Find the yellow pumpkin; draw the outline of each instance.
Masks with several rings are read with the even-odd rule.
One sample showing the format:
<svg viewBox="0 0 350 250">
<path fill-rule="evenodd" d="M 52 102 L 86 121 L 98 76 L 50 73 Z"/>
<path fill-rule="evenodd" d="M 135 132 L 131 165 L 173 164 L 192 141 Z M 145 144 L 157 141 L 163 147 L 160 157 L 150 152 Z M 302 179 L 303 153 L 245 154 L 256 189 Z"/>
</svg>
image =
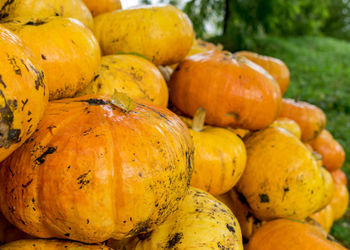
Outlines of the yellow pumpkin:
<svg viewBox="0 0 350 250">
<path fill-rule="evenodd" d="M 35 56 L 40 62 L 46 78 L 50 94 L 50 100 L 73 96 L 90 82 L 96 74 L 100 63 L 100 53 L 98 44 L 91 31 L 85 27 L 78 21 L 74 19 L 58 17 L 52 17 L 43 19 L 27 19 L 23 18 L 13 20 L 4 24 L 8 28 L 18 35 L 33 52 Z"/>
<path fill-rule="evenodd" d="M 285 129 L 294 135 L 298 138 L 301 139 L 301 131 L 300 127 L 295 121 L 288 118 L 277 118 L 271 125 L 270 123 L 270 127 L 277 127 Z"/>
<path fill-rule="evenodd" d="M 112 55 L 108 56 L 101 57 L 101 64 L 98 73 L 93 80 L 89 83 L 87 87 L 81 91 L 78 95 L 93 94 L 101 94 L 112 95 L 115 90 L 126 93 L 129 97 L 146 101 L 160 106 L 167 107 L 168 101 L 168 91 L 166 83 L 160 71 L 149 61 L 139 56 L 131 55 Z"/>
<path fill-rule="evenodd" d="M 270 220 L 276 218 L 284 218 L 303 219 L 319 209 L 323 200 L 325 191 L 323 175 L 311 153 L 298 138 L 285 130 L 280 128 L 271 127 L 252 134 L 245 139 L 245 143 L 247 151 L 247 163 L 245 171 L 240 180 L 236 186 L 238 191 L 243 194 L 256 217 L 261 220 Z"/>
<path fill-rule="evenodd" d="M 346 185 L 342 183 L 334 181 L 334 185 L 335 189 L 334 190 L 334 194 L 330 204 L 332 208 L 335 221 L 341 218 L 345 213 L 348 207 L 349 203 L 349 192 Z"/>
<path fill-rule="evenodd" d="M 324 181 L 325 193 L 322 204 L 321 203 L 320 209 L 325 208 L 331 201 L 333 197 L 335 189 L 334 182 L 332 176 L 325 168 L 321 167 L 321 170 Z"/>
<path fill-rule="evenodd" d="M 113 10 L 121 9 L 122 7 L 120 0 L 83 0 L 83 1 L 87 7 L 88 7 L 91 12 L 92 15 L 95 16 L 102 14 L 106 12 L 115 11 Z"/>
<path fill-rule="evenodd" d="M 15 18 L 21 17 L 30 18 L 43 18 L 55 16 L 58 16 L 74 18 L 82 22 L 88 28 L 92 29 L 93 25 L 93 19 L 91 13 L 82 0 L 0 0 L 0 21 L 6 21 Z M 43 38 L 49 33 L 45 33 L 46 34 L 39 37 Z"/>
<path fill-rule="evenodd" d="M 167 65 L 180 62 L 186 56 L 190 49 L 193 42 L 194 34 L 191 22 L 187 16 L 181 11 L 175 7 L 170 5 L 163 5 L 159 6 L 139 6 L 134 8 L 123 10 L 118 10 L 100 15 L 95 18 L 94 33 L 100 44 L 102 50 L 105 55 L 114 54 L 119 52 L 123 52 L 127 53 L 134 52 L 141 54 L 149 58 L 155 65 Z"/>
<path fill-rule="evenodd" d="M 334 221 L 333 209 L 332 208 L 330 204 L 324 208 L 317 212 L 311 215 L 310 217 L 320 224 L 324 230 L 328 233 L 329 233 Z"/>
<path fill-rule="evenodd" d="M 18 250 L 22 249 L 29 250 L 60 250 L 64 249 L 77 250 L 112 250 L 112 249 L 106 246 L 102 245 L 87 245 L 82 243 L 66 241 L 58 240 L 48 240 L 38 239 L 34 239 L 32 240 L 22 240 L 16 241 L 0 246 L 0 250 Z"/>
</svg>

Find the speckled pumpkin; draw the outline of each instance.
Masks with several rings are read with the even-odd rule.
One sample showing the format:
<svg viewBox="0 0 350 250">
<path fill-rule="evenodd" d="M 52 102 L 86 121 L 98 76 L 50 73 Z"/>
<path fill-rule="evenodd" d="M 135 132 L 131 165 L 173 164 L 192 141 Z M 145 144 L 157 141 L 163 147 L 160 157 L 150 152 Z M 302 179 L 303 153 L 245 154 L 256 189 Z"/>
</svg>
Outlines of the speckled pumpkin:
<svg viewBox="0 0 350 250">
<path fill-rule="evenodd" d="M 112 250 L 112 249 L 106 246 L 102 245 L 87 245 L 82 243 L 66 241 L 56 240 L 50 240 L 37 239 L 33 240 L 21 240 L 13 242 L 0 246 L 1 250 L 18 250 L 22 249 L 29 250 L 60 250 L 64 249 L 79 250 Z"/>
<path fill-rule="evenodd" d="M 193 153 L 192 142 L 187 128 L 175 114 L 163 108 L 136 103 L 132 110 L 122 109 L 114 105 L 118 99 L 100 96 L 83 96 L 83 97 L 50 102 L 37 130 L 29 140 L 0 166 L 0 207 L 5 217 L 13 224 L 25 232 L 41 238 L 65 238 L 90 243 L 102 242 L 110 238 L 121 239 L 149 231 L 155 228 L 176 210 L 187 192 L 192 171 L 192 161 Z"/>
<path fill-rule="evenodd" d="M 28 18 L 45 18 L 55 16 L 59 16 L 71 18 L 74 18 L 82 22 L 88 28 L 92 29 L 93 25 L 93 19 L 91 13 L 82 0 L 0 0 L 0 21 L 6 21 L 15 18 L 23 17 Z M 49 34 L 39 36 L 43 38 Z"/>
<path fill-rule="evenodd" d="M 112 55 L 102 57 L 99 72 L 86 88 L 81 91 L 78 95 L 93 94 L 103 94 L 112 95 L 115 90 L 125 93 L 132 98 L 143 100 L 166 108 L 168 104 L 168 89 L 165 81 L 160 71 L 149 61 L 139 56 L 133 55 Z"/>
<path fill-rule="evenodd" d="M 97 73 L 100 62 L 100 52 L 98 44 L 91 31 L 85 27 L 78 21 L 74 19 L 58 17 L 51 17 L 44 19 L 16 19 L 10 22 L 5 23 L 4 25 L 22 38 L 24 42 L 33 52 L 36 57 L 40 62 L 46 78 L 50 94 L 50 100 L 68 97 L 72 97 L 89 83 Z"/>
<path fill-rule="evenodd" d="M 345 250 L 347 249 L 335 242 L 329 240 L 326 233 L 323 230 L 316 226 L 301 222 L 301 221 L 283 219 L 279 219 L 267 223 L 259 229 L 254 234 L 248 243 L 247 250 L 316 250 Z"/>
<path fill-rule="evenodd" d="M 308 142 L 316 138 L 321 132 L 324 128 L 326 124 L 326 116 L 322 110 L 314 105 L 309 103 L 300 101 L 296 101 L 292 99 L 282 98 L 282 105 L 281 110 L 279 116 L 280 117 L 288 118 L 297 122 L 301 129 L 301 139 L 306 142 Z"/>
<path fill-rule="evenodd" d="M 294 135 L 298 138 L 300 139 L 301 137 L 301 130 L 299 125 L 293 120 L 286 118 L 278 118 L 269 126 L 272 127 L 277 127 L 285 129 Z"/>
<path fill-rule="evenodd" d="M 241 231 L 237 220 L 228 207 L 223 204 L 207 193 L 198 189 L 190 188 L 189 193 L 185 198 L 178 211 L 169 216 L 167 220 L 149 235 L 141 236 L 137 243 L 134 241 L 128 242 L 135 245 L 131 248 L 126 245 L 123 249 L 147 250 L 150 249 L 176 249 L 180 250 L 189 249 L 222 249 L 243 250 L 241 235 Z M 111 247 L 114 248 L 115 243 L 111 242 Z"/>
<path fill-rule="evenodd" d="M 328 233 L 329 233 L 334 221 L 333 209 L 332 208 L 330 204 L 326 206 L 326 207 L 315 213 L 310 216 L 313 219 L 322 226 L 323 229 Z"/>
<path fill-rule="evenodd" d="M 0 213 L 0 245 L 9 242 L 10 242 L 23 239 L 32 238 L 29 235 L 21 231 L 17 228 L 8 222 L 1 212 Z M 0 249 L 2 249 L 1 246 L 0 247 Z"/>
<path fill-rule="evenodd" d="M 245 171 L 240 180 L 236 186 L 238 191 L 243 194 L 256 217 L 261 220 L 270 220 L 276 218 L 284 218 L 303 219 L 319 209 L 323 200 L 325 191 L 323 175 L 312 154 L 297 137 L 283 129 L 271 127 L 254 133 L 245 139 L 245 143 L 247 151 L 247 163 Z"/>
<path fill-rule="evenodd" d="M 99 1 L 93 0 L 82 0 L 89 9 L 92 15 L 95 16 L 108 12 L 110 12 L 116 10 L 123 8 L 122 7 L 120 0 L 97 0 Z"/>
<path fill-rule="evenodd" d="M 183 59 L 189 51 L 193 42 L 194 34 L 191 22 L 186 14 L 175 7 L 170 5 L 162 5 L 158 6 L 140 6 L 124 10 L 118 10 L 100 15 L 95 18 L 94 32 L 100 44 L 102 50 L 105 55 L 114 54 L 119 52 L 123 52 L 127 53 L 134 52 L 141 54 L 149 58 L 155 65 L 167 65 L 177 63 Z"/>
<path fill-rule="evenodd" d="M 31 52 L 23 45 L 21 39 L 0 25 L 0 117 L 0 162 L 4 159 L 25 142 L 28 137 L 34 132 L 39 122 L 43 115 L 48 99 L 48 91 L 44 75 L 37 62 L 30 56 Z"/>
</svg>

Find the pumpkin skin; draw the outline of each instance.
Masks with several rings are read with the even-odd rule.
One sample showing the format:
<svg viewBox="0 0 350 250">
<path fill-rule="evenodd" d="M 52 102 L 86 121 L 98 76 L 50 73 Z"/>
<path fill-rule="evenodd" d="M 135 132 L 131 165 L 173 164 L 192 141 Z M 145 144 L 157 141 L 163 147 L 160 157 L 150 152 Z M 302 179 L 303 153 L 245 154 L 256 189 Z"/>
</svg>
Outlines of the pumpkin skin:
<svg viewBox="0 0 350 250">
<path fill-rule="evenodd" d="M 171 100 L 175 107 L 188 116 L 193 116 L 196 110 L 201 107 L 207 110 L 206 123 L 217 126 L 229 126 L 255 130 L 263 128 L 267 126 L 274 121 L 279 111 L 281 99 L 279 87 L 272 77 L 267 74 L 261 67 L 243 58 L 236 58 L 229 53 L 225 53 L 218 51 L 211 51 L 194 55 L 182 61 L 172 75 L 170 82 L 170 91 Z"/>
<path fill-rule="evenodd" d="M 149 61 L 141 57 L 133 55 L 112 55 L 102 57 L 99 71 L 95 78 L 90 82 L 86 88 L 81 91 L 78 95 L 95 94 L 103 94 L 112 95 L 115 89 L 120 92 L 125 92 L 130 98 L 144 100 L 163 107 L 167 107 L 168 101 L 168 89 L 165 81 L 160 71 Z"/>
<path fill-rule="evenodd" d="M 0 207 L 5 217 L 13 224 L 23 231 L 40 238 L 65 238 L 90 243 L 101 242 L 111 238 L 118 239 L 129 237 L 152 230 L 177 209 L 187 191 L 192 171 L 193 151 L 191 138 L 186 127 L 176 115 L 166 109 L 135 102 L 135 108 L 127 113 L 109 103 L 110 98 L 101 96 L 83 96 L 83 97 L 50 102 L 36 133 L 19 149 L 6 160 L 0 168 Z"/>
<path fill-rule="evenodd" d="M 333 224 L 334 220 L 333 210 L 331 206 L 332 205 L 327 205 L 326 207 L 315 213 L 310 216 L 310 217 L 318 222 L 327 233 L 329 233 Z"/>
<path fill-rule="evenodd" d="M 335 221 L 341 218 L 345 213 L 348 207 L 349 203 L 349 192 L 346 185 L 335 180 L 334 181 L 334 194 L 330 204 L 332 208 Z"/>
<path fill-rule="evenodd" d="M 31 238 L 31 236 L 30 236 L 16 228 L 16 227 L 10 224 L 0 212 L 0 245 L 1 245 L 8 242 L 24 239 Z M 2 250 L 1 246 L 0 247 Z"/>
<path fill-rule="evenodd" d="M 254 233 L 247 246 L 247 250 L 296 250 L 294 249 L 303 250 L 343 250 L 347 249 L 335 242 L 333 242 L 327 239 L 327 234 L 316 226 L 293 220 L 279 219 L 267 223 L 264 225 Z"/>
<path fill-rule="evenodd" d="M 314 105 L 306 102 L 298 101 L 292 99 L 284 98 L 282 100 L 282 105 L 281 110 L 279 116 L 280 117 L 288 118 L 297 122 L 301 129 L 301 138 L 303 142 L 308 142 L 314 139 L 321 133 L 324 128 L 326 124 L 326 116 L 322 110 Z"/>
<path fill-rule="evenodd" d="M 279 59 L 272 57 L 260 55 L 256 53 L 247 51 L 241 51 L 234 53 L 235 54 L 233 55 L 246 57 L 249 60 L 257 64 L 263 68 L 276 80 L 280 87 L 281 92 L 282 96 L 285 93 L 289 86 L 290 80 L 290 73 L 288 68 L 285 64 L 284 62 Z"/>
<path fill-rule="evenodd" d="M 278 118 L 269 126 L 272 127 L 277 127 L 285 129 L 294 135 L 298 138 L 300 139 L 301 137 L 301 130 L 299 125 L 293 120 L 286 118 Z"/>
<path fill-rule="evenodd" d="M 100 53 L 98 44 L 91 31 L 85 27 L 78 21 L 73 19 L 58 17 L 52 17 L 44 19 L 17 19 L 3 24 L 8 28 L 18 35 L 33 52 L 35 56 L 40 62 L 43 70 L 45 74 L 50 94 L 49 99 L 51 100 L 68 97 L 72 97 L 89 83 L 97 73 L 100 61 Z"/>
<path fill-rule="evenodd" d="M 1 250 L 15 250 L 19 249 L 34 250 L 55 250 L 68 249 L 75 250 L 79 249 L 84 250 L 84 249 L 89 250 L 112 250 L 112 249 L 106 246 L 100 245 L 87 245 L 82 243 L 65 241 L 55 240 L 54 240 L 32 239 L 34 240 L 21 240 L 13 242 L 0 246 Z"/>
<path fill-rule="evenodd" d="M 323 165 L 330 171 L 334 171 L 340 168 L 341 168 L 344 163 L 345 159 L 345 153 L 343 148 L 333 137 L 328 131 L 324 129 L 314 140 L 310 142 L 310 144 L 315 151 L 322 155 Z"/>
<path fill-rule="evenodd" d="M 123 10 L 118 10 L 100 15 L 95 18 L 94 33 L 99 42 L 104 55 L 115 54 L 119 52 L 129 53 L 134 52 L 141 54 L 147 57 L 156 65 L 168 65 L 180 62 L 188 53 L 192 45 L 194 37 L 194 33 L 191 22 L 187 15 L 172 5 L 162 5 L 158 6 L 139 6 L 134 8 Z"/>
<path fill-rule="evenodd" d="M 0 0 L 0 21 L 7 21 L 14 18 L 39 18 L 39 19 L 56 16 L 60 16 L 70 18 L 74 18 L 82 22 L 88 28 L 92 29 L 93 25 L 93 19 L 91 13 L 82 0 L 10 0 L 12 1 L 4 0 Z M 39 36 L 43 39 L 47 34 Z"/>
<path fill-rule="evenodd" d="M 108 12 L 110 12 L 116 10 L 123 8 L 122 7 L 120 0 L 98 0 L 100 1 L 92 0 L 82 0 L 89 9 L 92 15 L 95 16 Z"/>
<path fill-rule="evenodd" d="M 247 165 L 244 173 L 236 186 L 237 190 L 244 195 L 254 215 L 261 220 L 268 220 L 280 218 L 303 219 L 319 209 L 323 201 L 325 190 L 323 175 L 312 154 L 298 138 L 283 129 L 271 127 L 260 131 L 253 134 L 245 139 L 245 143 L 247 151 Z"/>
<path fill-rule="evenodd" d="M 343 183 L 341 184 L 347 185 L 347 178 L 344 172 L 340 169 L 330 172 L 333 178 L 333 180 L 337 183 Z"/>
<path fill-rule="evenodd" d="M 323 176 L 324 181 L 325 193 L 320 209 L 321 209 L 327 206 L 331 201 L 333 197 L 335 188 L 334 183 L 332 176 L 325 168 L 321 167 L 321 171 Z"/>
<path fill-rule="evenodd" d="M 124 249 L 146 250 L 147 249 L 219 249 L 224 249 L 243 250 L 241 232 L 239 225 L 237 220 L 228 207 L 223 204 L 207 193 L 198 189 L 190 187 L 188 195 L 185 198 L 178 211 L 169 216 L 167 220 L 152 232 L 148 238 L 147 236 L 137 242 L 136 247 L 129 248 L 127 244 Z M 110 245 L 113 249 L 115 245 Z M 130 243 L 135 244 L 135 242 Z"/>
<path fill-rule="evenodd" d="M 43 72 L 35 60 L 30 55 L 31 52 L 24 46 L 20 38 L 0 25 L 0 109 L 0 161 L 2 161 L 25 142 L 28 137 L 34 132 L 39 122 L 43 115 L 48 99 L 48 91 Z"/>
</svg>

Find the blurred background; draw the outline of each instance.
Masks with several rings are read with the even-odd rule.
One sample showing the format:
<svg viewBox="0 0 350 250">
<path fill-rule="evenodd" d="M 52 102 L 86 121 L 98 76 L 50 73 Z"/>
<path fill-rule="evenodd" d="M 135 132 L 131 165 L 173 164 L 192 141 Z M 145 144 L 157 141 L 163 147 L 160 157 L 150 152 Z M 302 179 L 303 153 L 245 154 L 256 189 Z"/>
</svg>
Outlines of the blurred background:
<svg viewBox="0 0 350 250">
<path fill-rule="evenodd" d="M 124 8 L 142 4 L 171 3 L 186 12 L 192 21 L 198 38 L 222 44 L 226 50 L 234 51 L 241 50 L 249 50 L 282 59 L 289 67 L 291 74 L 291 84 L 285 96 L 310 102 L 322 108 L 327 115 L 327 128 L 343 146 L 348 157 L 343 168 L 349 179 L 350 175 L 350 0 L 212 0 L 126 0 L 122 2 Z M 333 226 L 331 233 L 346 246 L 350 249 L 350 211 L 348 208 L 347 214 Z"/>
</svg>

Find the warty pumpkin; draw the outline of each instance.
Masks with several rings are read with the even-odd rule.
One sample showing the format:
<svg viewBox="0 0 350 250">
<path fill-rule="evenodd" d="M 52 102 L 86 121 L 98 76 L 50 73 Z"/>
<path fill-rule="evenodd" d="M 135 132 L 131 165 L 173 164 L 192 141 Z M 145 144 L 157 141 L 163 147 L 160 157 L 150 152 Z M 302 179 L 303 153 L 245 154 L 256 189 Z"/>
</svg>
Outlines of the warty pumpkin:
<svg viewBox="0 0 350 250">
<path fill-rule="evenodd" d="M 38 239 L 34 239 L 32 240 L 22 240 L 16 241 L 0 246 L 0 250 L 15 250 L 19 249 L 34 250 L 60 250 L 65 249 L 78 250 L 112 250 L 112 249 L 106 246 L 102 245 L 89 245 L 77 242 L 64 241 L 60 240 L 48 240 Z"/>
<path fill-rule="evenodd" d="M 334 181 L 334 194 L 330 204 L 332 208 L 335 221 L 341 218 L 345 213 L 348 207 L 349 203 L 349 192 L 346 185 L 340 182 L 339 180 L 333 179 Z"/>
<path fill-rule="evenodd" d="M 316 250 L 344 250 L 347 249 L 335 242 L 328 239 L 327 234 L 323 230 L 316 226 L 300 221 L 283 219 L 279 219 L 267 223 L 256 231 L 250 240 L 247 246 L 247 250 Z"/>
<path fill-rule="evenodd" d="M 298 138 L 285 130 L 279 128 L 271 127 L 252 134 L 245 139 L 245 143 L 247 151 L 247 162 L 245 171 L 236 186 L 237 190 L 245 197 L 254 215 L 261 220 L 269 220 L 277 218 L 282 218 L 303 219 L 319 209 L 323 201 L 325 193 L 324 179 L 320 168 L 317 164 L 311 153 Z"/>
<path fill-rule="evenodd" d="M 328 233 L 329 233 L 333 224 L 334 220 L 333 210 L 330 204 L 328 204 L 328 205 L 319 211 L 309 216 L 322 226 L 323 229 Z"/>
<path fill-rule="evenodd" d="M 77 95 L 94 94 L 103 94 L 112 95 L 115 90 L 126 93 L 129 97 L 146 101 L 166 108 L 168 104 L 168 89 L 165 81 L 160 71 L 149 61 L 139 56 L 133 55 L 111 55 L 101 57 L 101 64 L 98 73 L 85 89 L 84 89 Z"/>
<path fill-rule="evenodd" d="M 132 52 L 141 54 L 147 57 L 156 65 L 168 65 L 180 62 L 188 53 L 193 43 L 194 33 L 191 22 L 187 15 L 172 5 L 161 5 L 157 6 L 140 6 L 123 10 L 119 10 L 107 13 L 95 17 L 94 33 L 99 42 L 104 55 L 115 54 L 119 52 L 129 53 Z"/>
<path fill-rule="evenodd" d="M 289 86 L 290 80 L 290 73 L 288 68 L 284 62 L 279 59 L 272 57 L 268 56 L 260 55 L 256 53 L 248 51 L 240 51 L 233 54 L 237 56 L 242 56 L 264 68 L 276 81 L 279 85 L 281 92 L 282 96 L 285 93 Z"/>
<path fill-rule="evenodd" d="M 0 207 L 5 217 L 13 224 L 23 231 L 41 238 L 57 238 L 70 239 L 90 243 L 101 242 L 111 238 L 121 239 L 150 231 L 156 227 L 175 211 L 187 192 L 192 171 L 193 151 L 191 138 L 186 127 L 176 115 L 166 109 L 137 102 L 131 111 L 133 101 L 117 91 L 112 98 L 92 95 L 50 102 L 37 130 L 29 140 L 0 166 Z"/>
<path fill-rule="evenodd" d="M 282 104 L 279 116 L 280 117 L 288 118 L 297 122 L 301 129 L 301 137 L 302 141 L 308 142 L 316 138 L 321 132 L 324 128 L 326 124 L 326 116 L 322 110 L 316 106 L 306 102 L 298 101 L 292 99 L 284 98 L 282 100 Z"/>
<path fill-rule="evenodd" d="M 187 58 L 179 64 L 177 68 L 172 75 L 170 82 L 170 94 L 173 105 L 182 112 L 187 115 L 193 117 L 196 110 L 201 107 L 207 110 L 206 123 L 217 126 L 229 126 L 255 130 L 263 128 L 267 126 L 275 120 L 279 111 L 281 100 L 281 96 L 279 88 L 274 79 L 261 67 L 243 58 L 238 58 L 227 52 L 214 51 L 210 51 L 205 53 L 197 54 Z"/>
<path fill-rule="evenodd" d="M 310 142 L 310 144 L 314 150 L 320 154 L 321 154 L 322 158 L 323 164 L 329 171 L 333 171 L 338 169 L 341 168 L 344 163 L 345 159 L 345 153 L 343 148 L 333 137 L 330 132 L 324 129 L 316 138 Z"/>
<path fill-rule="evenodd" d="M 50 94 L 50 100 L 68 97 L 72 97 L 89 83 L 97 73 L 100 62 L 100 52 L 98 44 L 91 31 L 85 27 L 78 21 L 74 19 L 58 17 L 52 17 L 43 19 L 16 19 L 5 23 L 4 25 L 23 39 L 24 43 L 31 49 L 36 57 L 40 62 L 46 78 Z"/>
<path fill-rule="evenodd" d="M 82 0 L 89 9 L 92 15 L 95 16 L 108 12 L 110 12 L 116 10 L 123 8 L 122 7 L 120 0 L 97 0 L 99 1 L 93 0 Z"/>
<path fill-rule="evenodd" d="M 232 213 L 229 208 L 209 194 L 201 190 L 191 187 L 188 194 L 176 212 L 169 216 L 167 220 L 148 235 L 142 236 L 138 239 L 127 242 L 127 245 L 122 246 L 117 242 L 110 242 L 111 247 L 117 249 L 133 249 L 137 250 L 158 249 L 176 249 L 180 250 L 185 249 L 224 249 L 243 250 L 241 232 L 237 219 Z"/>
<path fill-rule="evenodd" d="M 82 22 L 88 28 L 92 29 L 93 25 L 93 19 L 91 13 L 82 0 L 0 0 L 0 19 L 2 22 L 7 21 L 14 18 L 36 18 L 40 19 L 55 16 L 60 16 L 70 18 L 74 18 Z M 45 38 L 49 33 L 49 32 L 44 35 L 40 34 L 39 38 Z"/>
<path fill-rule="evenodd" d="M 286 118 L 277 118 L 271 125 L 270 123 L 270 127 L 277 127 L 282 128 L 286 130 L 294 135 L 298 138 L 300 139 L 301 137 L 301 130 L 299 125 L 293 120 Z"/>
<path fill-rule="evenodd" d="M 0 25 L 0 115 L 0 162 L 8 156 L 22 144 L 26 141 L 26 140 L 35 130 L 39 122 L 43 115 L 48 99 L 48 91 L 45 79 L 44 74 L 39 65 L 31 55 L 31 52 L 23 44 L 21 39 L 11 32 Z"/>
</svg>

